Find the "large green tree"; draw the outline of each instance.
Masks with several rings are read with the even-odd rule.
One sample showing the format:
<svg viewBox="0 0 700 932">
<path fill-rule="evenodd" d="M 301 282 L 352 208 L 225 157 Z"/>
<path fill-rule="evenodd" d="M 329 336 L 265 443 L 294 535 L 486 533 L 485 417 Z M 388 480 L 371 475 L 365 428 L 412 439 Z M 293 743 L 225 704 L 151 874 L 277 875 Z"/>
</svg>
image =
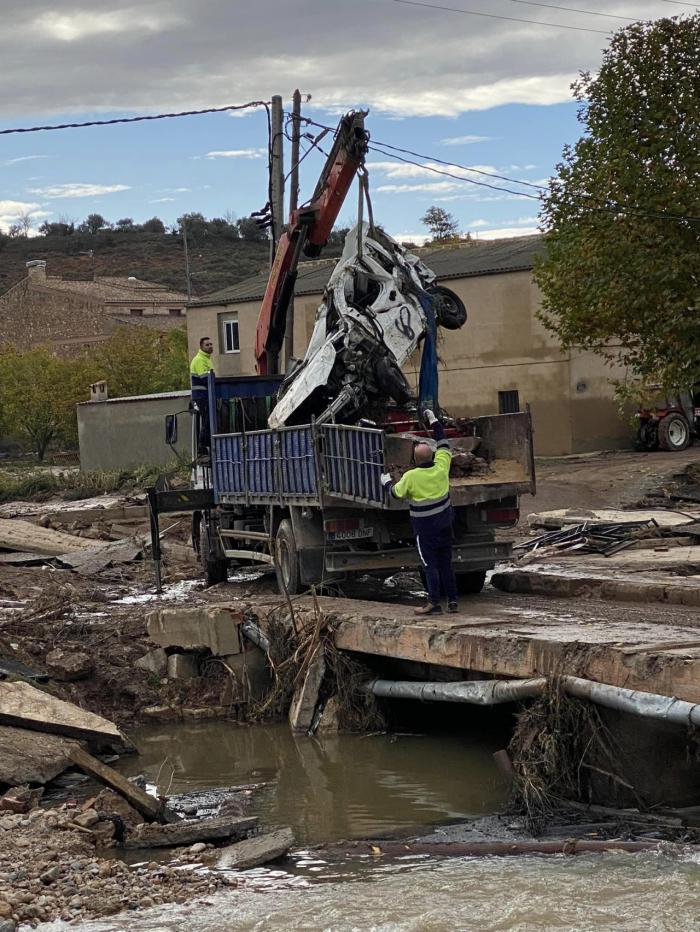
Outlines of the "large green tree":
<svg viewBox="0 0 700 932">
<path fill-rule="evenodd" d="M 633 24 L 614 34 L 596 77 L 584 72 L 572 87 L 585 133 L 573 147 L 567 146 L 544 200 L 541 218 L 548 235 L 546 254 L 534 273 L 544 295 L 541 317 L 567 348 L 579 345 L 626 365 L 633 380 L 640 386 L 659 380 L 667 389 L 685 386 L 700 378 L 700 53 L 700 16 Z"/>
</svg>

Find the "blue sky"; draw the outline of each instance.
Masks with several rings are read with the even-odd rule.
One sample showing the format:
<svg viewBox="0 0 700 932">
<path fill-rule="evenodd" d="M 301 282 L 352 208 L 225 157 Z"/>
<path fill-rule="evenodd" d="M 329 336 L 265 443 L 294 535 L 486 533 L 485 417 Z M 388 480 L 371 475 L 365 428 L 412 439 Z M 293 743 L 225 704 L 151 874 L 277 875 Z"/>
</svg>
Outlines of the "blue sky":
<svg viewBox="0 0 700 932">
<path fill-rule="evenodd" d="M 0 49 L 5 74 L 0 102 L 0 128 L 224 105 L 283 93 L 287 107 L 295 85 L 313 96 L 304 111 L 319 122 L 335 124 L 342 109 L 364 105 L 370 108 L 367 124 L 374 140 L 422 152 L 421 167 L 403 165 L 390 156 L 369 154 L 370 180 L 376 219 L 395 235 L 414 238 L 425 231 L 419 219 L 432 203 L 453 212 L 463 231 L 487 238 L 535 230 L 538 202 L 430 173 L 430 157 L 534 182 L 547 180 L 565 145 L 581 135 L 569 86 L 580 69 L 597 69 L 608 32 L 633 17 L 691 12 L 680 3 L 646 0 L 616 3 L 585 0 L 586 15 L 517 0 L 456 0 L 451 6 L 534 21 L 529 23 L 494 20 L 397 4 L 394 0 L 224 0 L 145 0 L 136 6 L 96 0 L 26 0 L 5 10 Z M 246 215 L 266 202 L 266 119 L 262 109 L 239 116 L 221 114 L 130 125 L 0 136 L 0 229 L 25 210 L 36 224 L 63 216 L 78 219 L 97 211 L 112 221 L 128 216 L 139 222 L 156 214 L 170 224 L 184 211 L 200 211 L 208 216 Z M 323 159 L 315 152 L 302 165 L 302 198 L 310 194 Z M 354 192 L 340 216 L 351 221 L 356 211 Z"/>
</svg>

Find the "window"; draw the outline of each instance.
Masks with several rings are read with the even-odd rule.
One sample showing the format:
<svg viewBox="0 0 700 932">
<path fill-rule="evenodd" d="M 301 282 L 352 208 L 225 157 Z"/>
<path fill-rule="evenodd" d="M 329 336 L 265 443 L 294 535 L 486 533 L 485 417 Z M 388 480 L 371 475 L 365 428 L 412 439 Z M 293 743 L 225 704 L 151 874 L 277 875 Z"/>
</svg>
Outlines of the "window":
<svg viewBox="0 0 700 932">
<path fill-rule="evenodd" d="M 138 317 L 142 317 L 143 315 L 143 309 L 139 309 L 131 308 L 129 314 L 130 312 L 130 316 Z"/>
<path fill-rule="evenodd" d="M 239 326 L 237 317 L 229 317 L 222 320 L 223 334 L 223 344 L 225 353 L 236 353 L 240 351 L 239 340 Z"/>
<path fill-rule="evenodd" d="M 512 390 L 508 391 L 498 391 L 499 410 L 499 414 L 517 413 L 520 409 L 519 394 L 518 390 Z"/>
<path fill-rule="evenodd" d="M 169 311 L 169 316 L 174 317 L 180 317 L 182 314 L 182 309 L 178 308 L 170 308 Z"/>
</svg>

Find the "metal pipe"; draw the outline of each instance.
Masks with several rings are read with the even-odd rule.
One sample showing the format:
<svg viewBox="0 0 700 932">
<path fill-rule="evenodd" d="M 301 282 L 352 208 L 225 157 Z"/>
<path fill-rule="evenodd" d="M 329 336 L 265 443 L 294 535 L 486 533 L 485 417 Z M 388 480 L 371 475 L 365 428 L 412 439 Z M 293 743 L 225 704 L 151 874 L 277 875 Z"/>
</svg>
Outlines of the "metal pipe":
<svg viewBox="0 0 700 932">
<path fill-rule="evenodd" d="M 369 686 L 370 691 L 376 696 L 387 698 L 404 698 L 422 701 L 435 701 L 469 703 L 480 705 L 492 705 L 517 701 L 538 696 L 544 692 L 548 681 L 544 677 L 524 680 L 496 680 L 441 682 L 425 682 L 374 680 Z"/>
<path fill-rule="evenodd" d="M 566 692 L 575 697 L 588 700 L 611 709 L 681 725 L 700 725 L 700 705 L 673 698 L 590 681 L 579 677 L 565 676 L 562 680 Z"/>
<path fill-rule="evenodd" d="M 488 680 L 445 682 L 430 682 L 374 680 L 367 687 L 375 696 L 387 698 L 402 698 L 426 701 L 461 702 L 487 706 L 533 698 L 543 694 L 547 686 L 547 678 L 542 677 L 522 680 Z M 570 695 L 616 710 L 639 716 L 681 725 L 700 725 L 700 705 L 669 697 L 596 682 L 573 676 L 564 676 L 560 679 L 564 690 Z"/>
<path fill-rule="evenodd" d="M 269 640 L 259 627 L 249 620 L 241 622 L 240 628 L 242 635 L 261 649 L 266 653 L 269 653 L 270 644 Z"/>
</svg>

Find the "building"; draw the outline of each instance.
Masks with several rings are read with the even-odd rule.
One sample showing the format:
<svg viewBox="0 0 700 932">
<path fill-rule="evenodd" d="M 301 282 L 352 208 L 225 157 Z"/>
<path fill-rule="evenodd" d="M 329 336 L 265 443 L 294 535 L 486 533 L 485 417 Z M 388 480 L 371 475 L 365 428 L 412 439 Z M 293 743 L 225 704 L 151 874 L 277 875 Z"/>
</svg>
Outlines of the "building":
<svg viewBox="0 0 700 932">
<path fill-rule="evenodd" d="M 183 391 L 108 399 L 102 382 L 93 387 L 91 401 L 76 405 L 81 470 L 104 470 L 131 469 L 144 465 L 167 465 L 180 457 L 189 462 L 191 455 L 191 416 L 189 412 L 190 391 Z M 165 419 L 167 415 L 178 415 L 178 437 L 171 447 L 165 441 Z"/>
<path fill-rule="evenodd" d="M 530 237 L 419 250 L 422 260 L 434 270 L 440 282 L 458 293 L 468 309 L 468 322 L 460 331 L 442 332 L 438 350 L 440 358 L 440 403 L 449 413 L 460 417 L 514 411 L 531 404 L 537 455 L 561 455 L 630 446 L 632 434 L 628 421 L 620 416 L 610 380 L 622 373 L 607 366 L 602 358 L 589 352 L 563 351 L 536 315 L 542 299 L 532 273 L 536 256 L 543 251 L 543 237 Z M 214 370 L 223 376 L 255 373 L 254 343 L 257 319 L 268 275 L 263 273 L 189 304 L 187 322 L 190 353 L 195 354 L 201 336 L 211 336 L 215 343 Z M 303 356 L 313 328 L 315 313 L 336 260 L 322 260 L 301 264 L 297 281 L 294 320 L 294 356 Z M 418 353 L 404 369 L 410 383 L 417 388 L 420 361 Z"/>
<path fill-rule="evenodd" d="M 21 347 L 48 344 L 58 353 L 68 355 L 109 337 L 118 327 L 136 324 L 166 331 L 185 324 L 187 298 L 185 294 L 168 290 L 160 285 L 130 277 L 95 276 L 92 280 L 68 280 L 47 274 L 45 260 L 27 261 L 27 276 L 0 297 L 0 342 L 11 342 Z"/>
</svg>

